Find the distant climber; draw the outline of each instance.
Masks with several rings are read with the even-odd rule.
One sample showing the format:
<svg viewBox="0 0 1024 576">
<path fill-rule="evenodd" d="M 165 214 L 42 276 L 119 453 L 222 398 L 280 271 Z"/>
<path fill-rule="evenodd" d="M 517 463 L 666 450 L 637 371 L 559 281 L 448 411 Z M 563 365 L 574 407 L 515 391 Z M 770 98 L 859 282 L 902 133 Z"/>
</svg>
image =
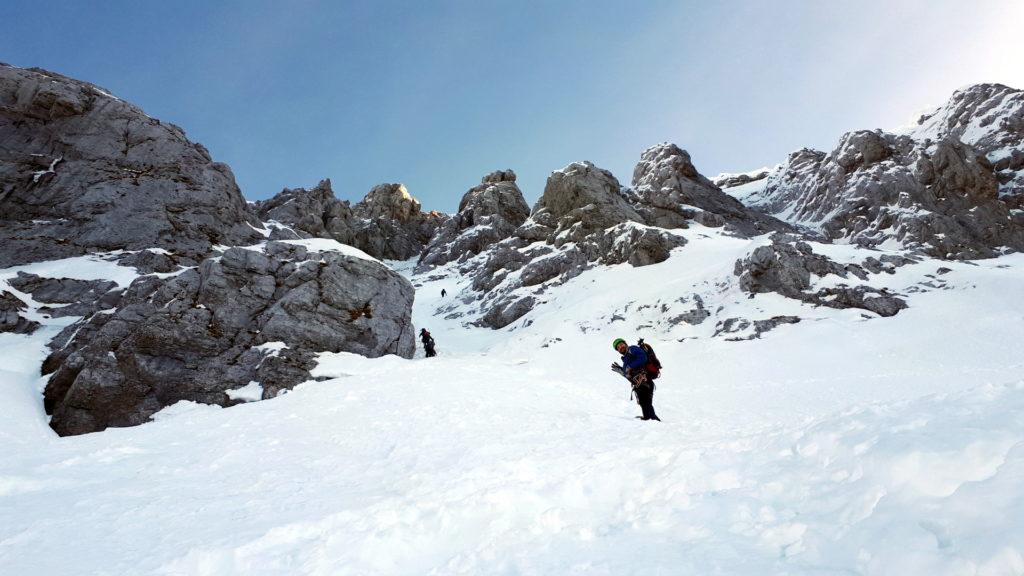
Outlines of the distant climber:
<svg viewBox="0 0 1024 576">
<path fill-rule="evenodd" d="M 425 352 L 426 357 L 432 357 L 436 356 L 435 345 L 435 341 L 429 332 L 423 327 L 420 332 L 420 336 Z"/>
<path fill-rule="evenodd" d="M 622 356 L 622 364 L 612 363 L 612 370 L 624 376 L 630 381 L 633 392 L 642 411 L 642 416 L 638 417 L 643 420 L 660 420 L 654 410 L 653 404 L 654 380 L 660 374 L 660 364 L 649 345 L 644 344 L 642 338 L 636 346 L 628 346 L 625 340 L 617 337 L 613 342 L 613 347 Z"/>
<path fill-rule="evenodd" d="M 442 297 L 445 297 L 446 295 L 446 290 L 444 289 L 442 289 L 441 294 Z"/>
</svg>

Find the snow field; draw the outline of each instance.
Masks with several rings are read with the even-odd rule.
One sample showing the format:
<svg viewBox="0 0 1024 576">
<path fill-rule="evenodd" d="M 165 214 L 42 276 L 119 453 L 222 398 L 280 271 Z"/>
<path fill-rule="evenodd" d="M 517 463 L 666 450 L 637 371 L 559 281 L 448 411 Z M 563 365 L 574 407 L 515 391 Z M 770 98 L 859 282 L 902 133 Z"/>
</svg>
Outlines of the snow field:
<svg viewBox="0 0 1024 576">
<path fill-rule="evenodd" d="M 448 268 L 411 278 L 418 286 L 413 322 L 433 332 L 440 356 L 432 359 L 323 354 L 313 380 L 278 398 L 221 409 L 182 402 L 160 412 L 149 425 L 61 439 L 51 435 L 42 413 L 37 372 L 51 325 L 29 338 L 0 334 L 0 351 L 23 360 L 5 367 L 0 439 L 8 452 L 0 462 L 0 574 L 289 574 L 878 574 L 1018 575 L 1024 573 L 1024 354 L 1024 300 L 1024 255 L 970 263 L 924 261 L 871 279 L 907 295 L 910 308 L 887 320 L 862 311 L 812 308 L 770 293 L 749 298 L 735 287 L 732 264 L 766 239 L 742 240 L 699 226 L 681 232 L 690 242 L 662 264 L 640 268 L 620 266 L 592 270 L 543 294 L 544 304 L 502 332 L 461 325 L 469 316 L 447 320 L 437 310 L 473 312 L 459 297 L 470 281 Z M 610 372 L 612 338 L 648 338 L 666 366 L 653 402 L 663 422 L 639 422 L 625 381 Z M 804 318 L 742 343 L 712 337 L 717 320 L 733 317 L 760 319 L 784 313 Z M 664 320 L 693 307 L 696 293 L 714 315 L 696 326 Z M 814 249 L 839 261 L 857 261 L 879 252 L 814 244 Z M 935 278 L 939 265 L 953 271 Z M 409 275 L 410 262 L 395 266 Z"/>
<path fill-rule="evenodd" d="M 16 466 L 24 478 L 5 494 L 0 520 L 0 563 L 13 573 L 58 574 L 74 563 L 85 573 L 235 574 L 326 574 L 777 573 L 969 573 L 1010 574 L 1019 560 L 1024 500 L 1018 487 L 1024 467 L 1024 383 L 986 387 L 889 405 L 865 405 L 796 425 L 778 425 L 741 434 L 716 428 L 713 422 L 686 419 L 686 396 L 664 385 L 656 398 L 665 423 L 639 423 L 619 388 L 562 380 L 539 368 L 487 359 L 384 360 L 386 367 L 344 354 L 326 358 L 318 374 L 345 373 L 338 379 L 305 385 L 281 398 L 227 409 L 196 407 L 141 427 L 52 441 L 42 450 L 20 454 Z"/>
</svg>

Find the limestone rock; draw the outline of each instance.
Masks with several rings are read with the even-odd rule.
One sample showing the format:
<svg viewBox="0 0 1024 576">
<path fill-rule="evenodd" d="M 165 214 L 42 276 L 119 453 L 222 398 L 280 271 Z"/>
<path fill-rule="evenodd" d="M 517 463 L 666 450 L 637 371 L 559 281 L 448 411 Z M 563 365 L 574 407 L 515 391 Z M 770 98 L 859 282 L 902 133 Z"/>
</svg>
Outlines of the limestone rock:
<svg viewBox="0 0 1024 576">
<path fill-rule="evenodd" d="M 635 196 L 634 205 L 644 217 L 647 224 L 664 228 L 685 228 L 690 220 L 713 227 L 725 225 L 737 233 L 744 235 L 755 235 L 775 231 L 789 230 L 790 226 L 774 218 L 749 209 L 698 172 L 692 163 L 689 154 L 674 144 L 664 143 L 649 148 L 643 152 L 641 159 L 634 169 L 632 186 Z"/>
<path fill-rule="evenodd" d="M 420 253 L 438 229 L 447 219 L 446 215 L 435 212 L 422 213 L 419 201 L 412 197 L 402 184 L 383 184 L 375 186 L 362 201 L 353 206 L 335 197 L 330 180 L 323 180 L 312 191 L 301 188 L 287 189 L 270 199 L 256 203 L 256 213 L 271 227 L 271 240 L 317 237 L 330 238 L 355 247 L 376 258 L 398 260 L 406 260 Z"/>
<path fill-rule="evenodd" d="M 627 201 L 622 192 L 620 183 L 609 171 L 601 169 L 589 162 L 577 162 L 551 174 L 548 179 L 542 196 L 533 209 L 533 217 L 553 229 L 548 240 L 558 245 L 567 242 L 581 239 L 591 232 L 603 230 L 627 221 L 643 223 L 643 219 Z"/>
<path fill-rule="evenodd" d="M 147 116 L 142 110 L 110 95 L 98 87 L 40 69 L 26 69 L 0 64 L 0 246 L 0 267 L 72 256 L 98 250 L 134 250 L 155 247 L 202 258 L 214 244 L 236 245 L 257 242 L 260 238 L 249 224 L 255 224 L 228 166 L 213 161 L 205 148 L 188 140 L 180 128 Z"/>
<path fill-rule="evenodd" d="M 711 180 L 717 186 L 722 189 L 740 186 L 765 179 L 770 174 L 769 170 L 763 170 L 752 173 L 732 174 L 720 174 Z"/>
<path fill-rule="evenodd" d="M 951 137 L 962 141 L 986 156 L 987 160 L 993 165 L 999 185 L 1000 197 L 1010 208 L 1024 209 L 1024 90 L 1015 89 L 999 84 L 977 84 L 956 91 L 947 103 L 921 116 L 908 134 L 916 140 L 937 142 Z"/>
<path fill-rule="evenodd" d="M 10 286 L 19 291 L 31 294 L 34 300 L 41 303 L 60 305 L 55 307 L 46 306 L 39 308 L 38 312 L 55 317 L 78 316 L 87 316 L 99 310 L 112 308 L 120 298 L 120 293 L 115 282 L 102 280 L 83 280 L 64 278 L 43 278 L 36 275 L 19 272 L 17 276 L 9 281 Z"/>
<path fill-rule="evenodd" d="M 25 304 L 11 292 L 5 290 L 0 292 L 0 333 L 8 332 L 18 334 L 32 334 L 40 325 L 38 322 L 29 320 L 19 314 L 27 308 Z"/>
<path fill-rule="evenodd" d="M 415 294 L 410 283 L 378 262 L 334 252 L 313 253 L 301 246 L 269 242 L 264 253 L 235 247 L 173 277 L 142 276 L 129 285 L 113 314 L 97 314 L 65 330 L 54 342 L 54 351 L 44 364 L 44 373 L 52 373 L 45 390 L 46 410 L 54 415 L 50 425 L 62 436 L 144 423 L 153 413 L 181 399 L 226 406 L 234 403 L 225 392 L 258 381 L 266 398 L 308 379 L 315 351 L 346 351 L 373 357 L 391 353 L 410 358 L 415 350 L 410 308 Z M 283 342 L 285 349 L 260 345 Z"/>
<path fill-rule="evenodd" d="M 286 189 L 269 200 L 255 202 L 255 209 L 258 216 L 262 221 L 280 223 L 291 228 L 300 237 L 316 237 L 331 238 L 350 245 L 352 240 L 353 216 L 349 203 L 338 200 L 335 196 L 329 179 L 324 179 L 310 191 L 302 188 Z"/>
<path fill-rule="evenodd" d="M 855 264 L 841 265 L 822 255 L 813 253 L 809 245 L 803 242 L 793 242 L 793 236 L 775 235 L 771 245 L 759 246 L 746 257 L 736 262 L 734 272 L 739 278 L 739 285 L 742 290 L 751 294 L 774 292 L 786 297 L 817 305 L 835 308 L 859 308 L 872 311 L 882 316 L 890 316 L 907 307 L 906 302 L 884 288 L 879 289 L 866 285 L 849 286 L 843 285 L 821 289 L 816 292 L 810 292 L 812 276 L 822 277 L 832 274 L 845 278 L 852 276 L 865 281 L 869 276 L 862 266 Z"/>
<path fill-rule="evenodd" d="M 957 259 L 995 256 L 1005 247 L 1024 251 L 1024 228 L 1015 224 L 1007 205 L 998 199 L 998 183 L 989 160 L 970 146 L 952 137 L 933 142 L 877 131 L 859 131 L 844 135 L 836 149 L 826 155 L 805 151 L 792 156 L 787 164 L 768 179 L 759 207 L 770 212 L 785 213 L 791 222 L 818 231 L 828 239 L 848 241 L 872 247 L 892 240 L 908 249 L 940 258 Z"/>
<path fill-rule="evenodd" d="M 595 265 L 629 263 L 634 266 L 643 266 L 664 261 L 672 249 L 685 244 L 685 239 L 667 230 L 645 224 L 643 216 L 631 205 L 614 175 L 587 162 L 578 162 L 552 173 L 547 182 L 544 193 L 535 206 L 529 218 L 513 231 L 511 236 L 493 244 L 476 258 L 469 260 L 459 270 L 473 277 L 472 287 L 477 292 L 481 315 L 478 324 L 494 328 L 502 328 L 517 320 L 542 301 L 539 297 L 547 288 L 565 283 Z M 507 182 L 508 175 L 493 176 L 489 177 Z"/>
<path fill-rule="evenodd" d="M 530 209 L 516 183 L 515 173 L 511 170 L 493 172 L 483 177 L 480 184 L 468 190 L 461 199 L 457 213 L 442 225 L 421 254 L 418 264 L 421 270 L 478 254 L 493 244 L 511 236 L 529 217 Z"/>
</svg>

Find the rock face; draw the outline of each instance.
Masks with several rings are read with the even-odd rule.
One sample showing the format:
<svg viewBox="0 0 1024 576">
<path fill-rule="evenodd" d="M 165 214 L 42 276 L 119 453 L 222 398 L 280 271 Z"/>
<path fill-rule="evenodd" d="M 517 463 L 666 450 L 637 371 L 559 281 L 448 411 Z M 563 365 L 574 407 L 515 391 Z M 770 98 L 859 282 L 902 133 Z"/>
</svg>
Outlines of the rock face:
<svg viewBox="0 0 1024 576">
<path fill-rule="evenodd" d="M 412 197 L 401 184 L 382 184 L 374 187 L 361 202 L 353 206 L 336 198 L 329 180 L 323 180 L 312 190 L 298 189 L 286 189 L 271 199 L 256 203 L 256 212 L 261 220 L 270 221 L 274 239 L 321 237 L 334 239 L 342 243 L 354 246 L 375 257 L 383 259 L 405 260 L 418 255 L 448 217 L 436 212 L 422 213 L 419 201 Z M 273 223 L 281 224 L 288 228 L 277 227 Z"/>
<path fill-rule="evenodd" d="M 420 202 L 411 196 L 401 183 L 375 185 L 362 201 L 353 207 L 354 216 L 362 220 L 354 232 L 353 244 L 370 254 L 384 259 L 405 260 L 418 255 L 448 217 L 438 212 L 422 213 Z"/>
<path fill-rule="evenodd" d="M 762 180 L 768 176 L 770 171 L 766 169 L 751 173 L 733 174 L 721 174 L 717 176 L 712 180 L 715 185 L 721 188 L 729 188 L 743 185 Z"/>
<path fill-rule="evenodd" d="M 532 219 L 535 223 L 550 229 L 547 240 L 557 244 L 580 240 L 589 234 L 626 222 L 643 223 L 643 218 L 628 202 L 623 194 L 619 182 L 609 171 L 599 168 L 588 162 L 572 163 L 562 170 L 553 172 L 547 181 L 543 195 L 533 209 Z"/>
<path fill-rule="evenodd" d="M 120 292 L 115 282 L 102 280 L 80 280 L 64 278 L 43 278 L 36 275 L 19 272 L 17 277 L 10 280 L 9 284 L 18 291 L 30 293 L 35 301 L 59 306 L 45 306 L 38 309 L 40 313 L 47 314 L 53 317 L 80 316 L 90 315 L 100 310 L 109 309 L 116 305 L 120 298 Z"/>
<path fill-rule="evenodd" d="M 1006 250 L 1024 250 L 1024 92 L 996 84 L 980 84 L 955 92 L 948 103 L 920 117 L 915 126 L 898 133 L 858 131 L 844 135 L 835 150 L 829 153 L 806 149 L 791 154 L 787 162 L 770 172 L 760 185 L 722 180 L 732 193 L 748 205 L 828 238 L 872 246 L 888 242 L 935 257 L 952 259 L 992 257 Z"/>
<path fill-rule="evenodd" d="M 524 315 L 540 302 L 539 296 L 548 288 L 566 282 L 594 265 L 628 263 L 641 266 L 664 261 L 672 249 L 685 244 L 685 239 L 666 230 L 646 225 L 642 215 L 631 205 L 614 175 L 587 162 L 579 162 L 552 173 L 531 215 L 511 235 L 460 266 L 461 273 L 473 277 L 472 287 L 481 313 L 478 324 L 495 328 L 505 327 Z"/>
<path fill-rule="evenodd" d="M 164 280 L 154 276 L 141 276 L 126 289 L 114 313 L 96 314 L 65 330 L 55 341 L 54 351 L 44 364 L 44 373 L 52 373 L 45 390 L 46 410 L 53 415 L 51 426 L 63 436 L 143 423 L 157 410 L 181 400 L 226 406 L 235 402 L 225 393 L 257 381 L 265 399 L 308 379 L 316 351 L 346 351 L 373 357 L 391 353 L 411 358 L 415 348 L 411 321 L 412 285 L 376 261 L 334 252 L 312 253 L 302 246 L 270 241 L 265 252 L 233 247 L 220 256 Z"/>
<path fill-rule="evenodd" d="M 180 128 L 149 117 L 141 109 L 111 96 L 96 86 L 38 69 L 23 69 L 0 64 L 0 246 L 0 267 L 77 255 L 90 251 L 159 247 L 199 259 L 215 244 L 247 244 L 260 239 L 229 167 L 213 161 L 203 146 L 190 142 Z"/>
<path fill-rule="evenodd" d="M 907 307 L 906 302 L 884 289 L 879 289 L 862 284 L 851 287 L 843 284 L 810 292 L 812 276 L 823 277 L 833 274 L 845 279 L 852 276 L 862 281 L 867 280 L 870 273 L 888 271 L 911 261 L 903 257 L 883 256 L 881 260 L 872 258 L 863 265 L 840 265 L 819 254 L 814 254 L 809 244 L 798 240 L 796 236 L 776 234 L 772 238 L 772 244 L 758 247 L 747 257 L 736 262 L 735 271 L 741 289 L 751 294 L 775 292 L 786 297 L 817 305 L 835 308 L 859 308 L 871 311 L 881 316 L 890 316 Z"/>
<path fill-rule="evenodd" d="M 469 189 L 462 197 L 457 213 L 440 227 L 420 256 L 418 264 L 421 271 L 433 266 L 441 265 L 451 261 L 467 259 L 481 252 L 493 244 L 509 237 L 526 221 L 530 214 L 530 209 L 516 183 L 516 174 L 511 170 L 493 172 L 483 177 L 480 184 Z"/>
<path fill-rule="evenodd" d="M 295 232 L 294 236 L 304 238 L 315 237 L 332 238 L 347 244 L 352 240 L 353 216 L 349 203 L 338 200 L 335 196 L 329 179 L 324 179 L 312 191 L 301 188 L 284 190 L 269 200 L 255 202 L 255 209 L 259 219 L 270 223 L 270 227 L 276 231 L 281 230 L 272 223 L 280 223 L 289 227 Z"/>
<path fill-rule="evenodd" d="M 0 333 L 8 332 L 18 334 L 31 334 L 41 325 L 37 322 L 29 320 L 20 314 L 28 307 L 20 299 L 10 292 L 4 290 L 0 292 Z"/>
<path fill-rule="evenodd" d="M 947 103 L 935 110 L 921 116 L 908 134 L 916 140 L 935 142 L 949 138 L 959 139 L 984 154 L 995 170 L 1000 187 L 1000 198 L 1012 208 L 1024 209 L 1024 91 L 1010 88 L 1000 84 L 978 84 L 956 91 Z"/>
<path fill-rule="evenodd" d="M 769 212 L 784 213 L 787 220 L 820 232 L 827 238 L 872 247 L 892 240 L 906 248 L 941 258 L 974 258 L 995 256 L 1003 247 L 1024 250 L 1024 229 L 1014 224 L 1010 210 L 998 198 L 998 183 L 988 160 L 969 145 L 950 137 L 934 142 L 917 140 L 880 131 L 859 131 L 845 134 L 836 149 L 828 154 L 805 150 L 791 155 L 789 162 L 768 178 L 758 206 Z"/>
<path fill-rule="evenodd" d="M 611 173 L 588 162 L 578 162 L 552 173 L 531 215 L 507 238 L 492 245 L 476 257 L 462 262 L 460 273 L 473 277 L 472 288 L 477 293 L 462 303 L 479 302 L 479 324 L 496 328 L 504 327 L 520 318 L 542 301 L 541 297 L 548 287 L 561 284 L 594 266 L 627 263 L 633 266 L 644 266 L 664 261 L 673 249 L 685 245 L 686 239 L 671 229 L 687 228 L 693 222 L 715 227 L 726 226 L 730 232 L 742 236 L 789 230 L 790 226 L 772 217 L 746 208 L 699 173 L 684 150 L 672 144 L 660 144 L 645 150 L 633 173 L 633 189 L 625 190 Z"/>
<path fill-rule="evenodd" d="M 666 228 L 685 228 L 689 220 L 708 226 L 725 226 L 742 235 L 750 235 L 789 230 L 790 226 L 776 219 L 749 209 L 698 172 L 692 163 L 689 154 L 674 144 L 664 143 L 646 149 L 634 170 L 632 185 L 635 196 L 634 203 L 648 225 Z"/>
</svg>

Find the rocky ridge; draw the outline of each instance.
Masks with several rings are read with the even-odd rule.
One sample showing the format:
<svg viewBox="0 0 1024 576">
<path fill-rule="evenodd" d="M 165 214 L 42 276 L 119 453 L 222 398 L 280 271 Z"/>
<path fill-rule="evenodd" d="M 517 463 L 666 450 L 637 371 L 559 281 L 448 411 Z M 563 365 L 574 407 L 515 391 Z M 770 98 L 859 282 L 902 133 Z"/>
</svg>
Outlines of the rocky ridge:
<svg viewBox="0 0 1024 576">
<path fill-rule="evenodd" d="M 271 239 L 290 239 L 320 237 L 333 239 L 360 249 L 376 258 L 392 260 L 405 260 L 418 255 L 449 217 L 439 212 L 422 212 L 420 202 L 410 195 L 402 184 L 381 184 L 376 186 L 355 206 L 336 198 L 329 179 L 321 181 L 314 189 L 286 189 L 269 200 L 256 202 L 254 209 L 259 219 L 268 223 Z"/>
<path fill-rule="evenodd" d="M 1024 209 L 1024 90 L 1018 90 L 999 84 L 977 84 L 956 91 L 946 104 L 918 118 L 913 127 L 905 132 L 918 141 L 937 141 L 952 137 L 960 140 L 984 154 L 993 167 L 1000 189 L 1000 198 L 1012 208 Z"/>
<path fill-rule="evenodd" d="M 864 130 L 846 133 L 831 153 L 805 149 L 792 153 L 786 161 L 761 179 L 739 180 L 722 178 L 731 193 L 751 206 L 834 241 L 847 241 L 866 246 L 895 246 L 937 258 L 952 259 L 988 258 L 1009 250 L 1024 251 L 1024 213 L 1018 207 L 1024 141 L 1024 93 L 1000 85 L 984 84 L 957 91 L 946 105 L 920 118 L 915 126 L 897 133 Z"/>
<path fill-rule="evenodd" d="M 270 398 L 308 379 L 318 351 L 346 351 L 369 356 L 414 354 L 411 284 L 373 259 L 417 260 L 416 275 L 459 274 L 470 286 L 438 313 L 490 328 L 507 328 L 546 300 L 548 291 L 597 266 L 657 264 L 700 235 L 681 234 L 693 226 L 717 228 L 730 237 L 754 240 L 716 289 L 779 295 L 804 306 L 863 310 L 868 317 L 894 315 L 907 306 L 905 295 L 872 286 L 873 279 L 925 257 L 977 259 L 1024 248 L 1024 229 L 1016 205 L 1021 92 L 994 84 L 959 91 L 947 106 L 922 118 L 910 132 L 852 131 L 829 153 L 801 149 L 777 169 L 710 180 L 699 173 L 686 150 L 662 143 L 643 151 L 628 187 L 591 162 L 575 162 L 553 173 L 531 211 L 510 169 L 490 173 L 465 193 L 454 216 L 425 211 L 401 184 L 378 184 L 356 205 L 336 199 L 328 179 L 311 189 L 287 189 L 271 199 L 246 206 L 229 170 L 175 127 L 152 118 L 94 86 L 42 71 L 0 66 L 0 242 L 5 248 L 0 267 L 98 252 L 143 274 L 130 284 L 10 272 L 0 280 L 0 332 L 30 333 L 51 318 L 81 317 L 53 340 L 46 364 L 46 407 L 59 434 L 75 434 L 144 422 L 159 409 L 182 400 L 229 406 L 248 397 Z M 729 317 L 710 292 L 694 293 L 636 307 L 666 316 L 653 322 L 713 326 L 713 337 L 749 340 L 802 316 Z M 813 250 L 807 239 L 900 249 L 906 255 L 878 254 L 841 264 Z M 366 254 L 312 238 L 326 238 L 363 250 Z"/>
<path fill-rule="evenodd" d="M 563 284 L 593 266 L 627 263 L 635 267 L 659 263 L 668 258 L 672 249 L 685 245 L 686 239 L 671 230 L 687 228 L 692 223 L 722 228 L 741 236 L 792 229 L 785 223 L 748 209 L 715 186 L 695 169 L 688 154 L 673 144 L 660 144 L 645 151 L 633 173 L 633 189 L 624 189 L 614 175 L 588 162 L 577 162 L 552 173 L 530 216 L 505 239 L 459 265 L 460 274 L 472 276 L 472 292 L 463 296 L 459 304 L 478 304 L 478 324 L 494 328 L 506 327 L 533 309 L 548 288 Z M 456 303 L 446 312 L 458 315 Z"/>
</svg>

